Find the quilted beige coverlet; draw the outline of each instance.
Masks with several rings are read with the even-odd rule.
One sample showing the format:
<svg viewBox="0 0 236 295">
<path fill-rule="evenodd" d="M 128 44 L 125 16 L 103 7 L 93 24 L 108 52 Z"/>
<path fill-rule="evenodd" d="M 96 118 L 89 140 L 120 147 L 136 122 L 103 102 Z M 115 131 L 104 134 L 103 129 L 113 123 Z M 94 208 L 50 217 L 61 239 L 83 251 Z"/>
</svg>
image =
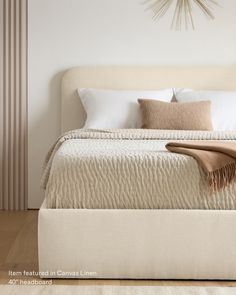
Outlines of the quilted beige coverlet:
<svg viewBox="0 0 236 295">
<path fill-rule="evenodd" d="M 236 141 L 236 132 L 185 131 L 147 130 L 137 129 L 135 130 L 76 130 L 68 132 L 59 138 L 49 152 L 46 159 L 42 180 L 42 184 L 46 191 L 46 203 L 48 208 L 86 208 L 109 209 L 236 209 L 236 184 L 233 183 L 219 192 L 210 193 L 205 175 L 202 169 L 192 157 L 186 155 L 171 153 L 166 150 L 165 146 L 169 141 L 204 140 Z"/>
</svg>

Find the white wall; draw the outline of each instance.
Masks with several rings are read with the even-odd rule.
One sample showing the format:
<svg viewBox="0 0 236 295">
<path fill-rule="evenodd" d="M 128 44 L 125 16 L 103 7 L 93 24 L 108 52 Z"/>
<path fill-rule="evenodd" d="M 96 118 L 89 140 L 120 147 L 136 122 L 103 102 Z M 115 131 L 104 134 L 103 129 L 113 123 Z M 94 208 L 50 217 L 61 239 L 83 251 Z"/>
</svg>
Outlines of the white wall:
<svg viewBox="0 0 236 295">
<path fill-rule="evenodd" d="M 235 16 L 236 6 L 236 0 L 219 0 L 223 7 L 215 9 L 216 21 L 210 22 L 197 13 L 196 31 L 178 32 L 169 30 L 170 24 L 170 14 L 157 23 L 152 21 L 151 12 L 146 12 L 141 0 L 29 0 L 29 208 L 37 208 L 43 200 L 43 193 L 39 186 L 41 168 L 44 157 L 49 147 L 60 133 L 60 81 L 64 71 L 72 66 L 85 65 L 118 65 L 128 64 L 132 65 L 141 64 L 187 65 L 202 64 L 236 64 L 236 20 Z"/>
</svg>

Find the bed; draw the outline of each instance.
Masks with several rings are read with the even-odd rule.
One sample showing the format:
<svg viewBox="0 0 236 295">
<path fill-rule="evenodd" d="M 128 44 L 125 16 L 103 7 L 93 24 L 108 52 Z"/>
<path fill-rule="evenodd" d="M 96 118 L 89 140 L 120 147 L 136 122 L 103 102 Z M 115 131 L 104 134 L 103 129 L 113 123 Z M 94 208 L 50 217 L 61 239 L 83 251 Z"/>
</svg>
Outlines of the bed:
<svg viewBox="0 0 236 295">
<path fill-rule="evenodd" d="M 45 199 L 39 212 L 38 242 L 39 254 L 39 266 L 40 276 L 44 278 L 67 278 L 156 279 L 236 279 L 236 239 L 235 235 L 236 215 L 234 206 L 227 199 L 223 206 L 200 209 L 192 208 L 178 209 L 164 206 L 164 209 L 136 209 L 124 208 L 120 209 L 102 208 L 82 209 L 64 208 L 58 209 L 48 205 Z M 88 67 L 80 67 L 69 70 L 64 76 L 62 82 L 62 101 L 61 128 L 62 132 L 82 127 L 85 120 L 85 112 L 75 92 L 77 88 L 132 89 L 157 89 L 173 86 L 199 89 L 236 90 L 235 79 L 236 67 Z M 218 132 L 215 136 L 221 138 Z"/>
</svg>

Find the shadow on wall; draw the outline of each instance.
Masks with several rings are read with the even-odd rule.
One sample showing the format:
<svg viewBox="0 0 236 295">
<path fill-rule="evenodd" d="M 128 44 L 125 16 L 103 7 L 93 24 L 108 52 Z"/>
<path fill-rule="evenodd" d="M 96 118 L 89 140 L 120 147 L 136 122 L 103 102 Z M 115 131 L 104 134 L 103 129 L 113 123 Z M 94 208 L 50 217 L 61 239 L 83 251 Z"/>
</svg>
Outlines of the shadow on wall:
<svg viewBox="0 0 236 295">
<path fill-rule="evenodd" d="M 49 81 L 48 88 L 48 105 L 43 109 L 47 111 L 37 113 L 37 117 L 29 127 L 29 140 L 28 163 L 28 181 L 29 185 L 28 188 L 29 192 L 28 205 L 29 208 L 39 208 L 44 198 L 44 192 L 40 185 L 40 180 L 42 172 L 42 168 L 45 157 L 50 147 L 56 139 L 60 134 L 61 118 L 61 82 L 62 78 L 66 71 L 65 70 L 58 73 Z"/>
</svg>

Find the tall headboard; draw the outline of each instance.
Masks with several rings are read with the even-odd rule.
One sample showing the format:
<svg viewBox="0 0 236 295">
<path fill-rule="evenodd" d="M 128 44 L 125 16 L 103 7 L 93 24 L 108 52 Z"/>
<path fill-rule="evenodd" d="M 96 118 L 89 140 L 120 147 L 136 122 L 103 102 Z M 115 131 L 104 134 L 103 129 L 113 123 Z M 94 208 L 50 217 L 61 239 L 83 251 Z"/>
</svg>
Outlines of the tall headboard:
<svg viewBox="0 0 236 295">
<path fill-rule="evenodd" d="M 155 90 L 163 88 L 189 88 L 198 89 L 221 90 L 236 90 L 236 66 L 207 66 L 185 67 L 141 66 L 93 66 L 89 67 L 76 67 L 71 69 L 66 72 L 62 80 L 61 96 L 61 128 L 62 132 L 82 127 L 86 118 L 86 115 L 82 105 L 76 93 L 76 88 L 90 88 L 138 90 Z"/>
</svg>

